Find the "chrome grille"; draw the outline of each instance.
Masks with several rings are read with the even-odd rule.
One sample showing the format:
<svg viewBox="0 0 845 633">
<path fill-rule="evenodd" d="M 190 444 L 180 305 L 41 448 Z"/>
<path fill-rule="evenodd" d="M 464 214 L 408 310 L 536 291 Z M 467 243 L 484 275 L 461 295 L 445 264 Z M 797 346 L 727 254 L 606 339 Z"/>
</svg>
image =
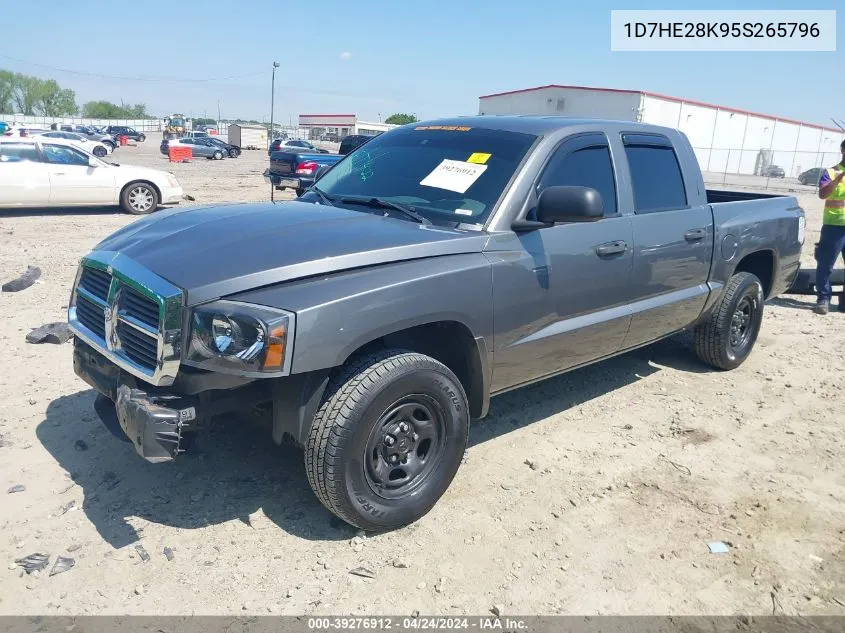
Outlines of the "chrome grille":
<svg viewBox="0 0 845 633">
<path fill-rule="evenodd" d="M 69 306 L 68 319 L 74 333 L 129 373 L 158 385 L 172 384 L 180 363 L 181 343 L 181 319 L 183 300 L 181 290 L 125 257 L 114 253 L 94 252 L 82 262 Z"/>
<path fill-rule="evenodd" d="M 98 336 L 104 339 L 105 335 L 105 320 L 103 307 L 81 296 L 77 296 L 76 314 L 79 321 Z"/>
</svg>

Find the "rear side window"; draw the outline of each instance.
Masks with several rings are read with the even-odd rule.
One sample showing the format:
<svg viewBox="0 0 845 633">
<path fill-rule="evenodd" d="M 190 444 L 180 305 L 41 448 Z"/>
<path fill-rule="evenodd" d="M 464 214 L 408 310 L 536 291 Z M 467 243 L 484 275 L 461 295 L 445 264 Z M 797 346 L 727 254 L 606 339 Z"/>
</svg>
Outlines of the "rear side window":
<svg viewBox="0 0 845 633">
<path fill-rule="evenodd" d="M 89 160 L 87 155 L 72 148 L 67 146 L 49 145 L 46 144 L 41 147 L 47 163 L 57 164 L 87 166 Z"/>
<path fill-rule="evenodd" d="M 35 145 L 29 144 L 4 143 L 0 145 L 0 163 L 17 162 L 31 161 L 32 162 L 40 162 L 40 158 L 37 152 Z"/>
<path fill-rule="evenodd" d="M 573 151 L 567 151 L 565 146 L 558 150 L 549 163 L 539 182 L 538 194 L 548 186 L 582 186 L 594 188 L 601 194 L 605 216 L 615 215 L 617 211 L 617 201 L 615 181 L 611 156 L 607 144 L 587 146 Z"/>
<path fill-rule="evenodd" d="M 625 141 L 625 150 L 631 174 L 635 206 L 635 212 L 639 214 L 686 208 L 688 204 L 682 173 L 675 151 L 667 139 L 659 138 L 653 143 L 639 140 Z"/>
</svg>

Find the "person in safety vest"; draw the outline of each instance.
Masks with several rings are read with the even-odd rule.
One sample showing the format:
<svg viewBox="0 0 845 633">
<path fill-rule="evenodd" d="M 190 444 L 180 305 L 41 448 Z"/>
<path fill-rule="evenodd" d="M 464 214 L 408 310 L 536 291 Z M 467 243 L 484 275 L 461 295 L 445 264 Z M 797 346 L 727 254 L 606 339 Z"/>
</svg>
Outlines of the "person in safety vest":
<svg viewBox="0 0 845 633">
<path fill-rule="evenodd" d="M 830 168 L 823 170 L 819 182 L 819 197 L 825 201 L 823 220 L 820 239 L 815 252 L 817 264 L 816 279 L 817 301 L 814 311 L 818 314 L 828 314 L 832 295 L 830 279 L 835 264 L 840 254 L 845 258 L 845 140 L 839 145 L 842 155 L 840 163 Z M 840 298 L 839 311 L 845 311 L 845 306 Z"/>
</svg>

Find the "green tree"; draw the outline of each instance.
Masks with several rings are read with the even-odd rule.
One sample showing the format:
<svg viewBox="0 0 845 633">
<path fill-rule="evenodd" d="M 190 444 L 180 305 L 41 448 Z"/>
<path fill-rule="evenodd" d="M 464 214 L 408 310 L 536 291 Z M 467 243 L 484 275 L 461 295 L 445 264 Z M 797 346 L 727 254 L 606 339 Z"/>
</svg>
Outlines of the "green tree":
<svg viewBox="0 0 845 633">
<path fill-rule="evenodd" d="M 83 116 L 87 118 L 108 119 L 149 119 L 154 118 L 146 110 L 145 104 L 125 105 L 127 104 L 118 105 L 107 101 L 102 100 L 84 103 L 82 110 Z"/>
<path fill-rule="evenodd" d="M 397 113 L 391 115 L 385 119 L 385 123 L 388 124 L 403 125 L 416 122 L 419 120 L 415 115 L 403 113 Z"/>
<path fill-rule="evenodd" d="M 13 110 L 13 99 L 15 80 L 15 76 L 12 72 L 4 70 L 0 70 L 0 113 L 12 114 Z"/>
<path fill-rule="evenodd" d="M 12 111 L 28 115 L 39 115 L 55 117 L 76 114 L 79 110 L 75 100 L 74 90 L 64 89 L 53 79 L 45 80 L 35 77 L 7 71 L 0 71 L 0 110 L 8 112 Z"/>
<path fill-rule="evenodd" d="M 193 119 L 193 123 L 194 127 L 202 125 L 213 126 L 217 125 L 217 121 L 213 119 L 209 118 L 197 118 Z"/>
</svg>

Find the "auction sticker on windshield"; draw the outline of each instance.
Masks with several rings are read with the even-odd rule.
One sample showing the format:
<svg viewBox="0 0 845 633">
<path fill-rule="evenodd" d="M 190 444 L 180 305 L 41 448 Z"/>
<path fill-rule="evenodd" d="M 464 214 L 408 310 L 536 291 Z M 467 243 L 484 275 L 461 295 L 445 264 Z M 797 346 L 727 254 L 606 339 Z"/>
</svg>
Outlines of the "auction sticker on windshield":
<svg viewBox="0 0 845 633">
<path fill-rule="evenodd" d="M 421 181 L 420 185 L 438 188 L 464 194 L 483 173 L 487 169 L 487 165 L 481 165 L 467 162 L 445 159 Z"/>
</svg>

